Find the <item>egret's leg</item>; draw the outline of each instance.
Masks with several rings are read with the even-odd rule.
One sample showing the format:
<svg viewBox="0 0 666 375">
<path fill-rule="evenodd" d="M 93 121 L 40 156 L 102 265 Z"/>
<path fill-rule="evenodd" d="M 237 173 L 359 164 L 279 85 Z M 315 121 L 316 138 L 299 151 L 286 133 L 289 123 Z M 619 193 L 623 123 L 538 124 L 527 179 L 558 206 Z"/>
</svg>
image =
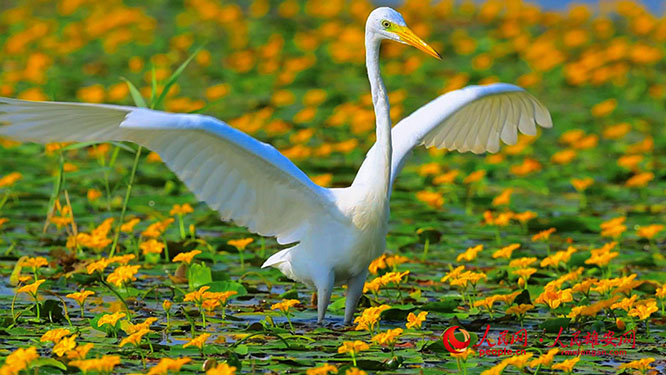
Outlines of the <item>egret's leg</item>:
<svg viewBox="0 0 666 375">
<path fill-rule="evenodd" d="M 316 290 L 317 297 L 318 323 L 322 323 L 328 306 L 330 302 L 331 296 L 335 280 L 333 271 L 329 271 L 326 275 L 322 275 L 316 283 L 317 291 Z"/>
<path fill-rule="evenodd" d="M 344 324 L 346 325 L 351 324 L 358 302 L 362 294 L 365 281 L 367 277 L 368 272 L 367 270 L 360 274 L 349 279 L 348 282 L 347 294 L 345 304 L 345 315 Z"/>
</svg>

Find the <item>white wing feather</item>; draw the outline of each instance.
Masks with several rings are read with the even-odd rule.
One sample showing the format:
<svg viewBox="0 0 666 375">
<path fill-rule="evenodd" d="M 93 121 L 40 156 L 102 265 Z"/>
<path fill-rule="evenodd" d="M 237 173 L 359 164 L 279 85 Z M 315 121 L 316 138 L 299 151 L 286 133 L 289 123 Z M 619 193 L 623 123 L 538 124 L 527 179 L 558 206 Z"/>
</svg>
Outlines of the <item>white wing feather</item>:
<svg viewBox="0 0 666 375">
<path fill-rule="evenodd" d="M 538 100 L 521 88 L 510 84 L 499 83 L 485 86 L 470 86 L 444 94 L 420 108 L 392 128 L 392 151 L 391 186 L 414 147 L 421 145 L 463 152 L 470 151 L 474 153 L 495 152 L 499 150 L 500 140 L 511 145 L 516 143 L 518 131 L 528 135 L 536 135 L 536 124 L 546 128 L 552 127 L 552 121 L 549 112 Z M 363 173 L 365 165 L 362 165 L 359 174 Z M 374 152 L 374 146 L 368 153 Z"/>
<path fill-rule="evenodd" d="M 179 177 L 198 198 L 220 213 L 222 219 L 236 223 L 264 236 L 275 236 L 281 244 L 299 241 L 311 224 L 325 217 L 329 220 L 343 220 L 330 191 L 315 184 L 298 168 L 274 148 L 247 135 L 210 116 L 169 113 L 132 107 L 78 103 L 32 102 L 0 97 L 0 135 L 23 141 L 39 142 L 129 141 L 143 145 L 158 153 L 167 166 Z"/>
</svg>

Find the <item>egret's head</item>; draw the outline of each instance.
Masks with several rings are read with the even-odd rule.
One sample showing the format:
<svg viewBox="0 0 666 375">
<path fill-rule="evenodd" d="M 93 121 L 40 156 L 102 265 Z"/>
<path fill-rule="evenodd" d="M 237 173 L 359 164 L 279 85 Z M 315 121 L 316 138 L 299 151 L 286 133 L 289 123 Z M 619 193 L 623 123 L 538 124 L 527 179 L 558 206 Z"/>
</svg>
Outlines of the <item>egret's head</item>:
<svg viewBox="0 0 666 375">
<path fill-rule="evenodd" d="M 405 44 L 411 45 L 432 56 L 441 59 L 441 57 L 436 51 L 420 38 L 413 33 L 407 26 L 401 14 L 389 7 L 381 7 L 374 10 L 369 16 L 366 25 L 366 31 L 373 33 L 381 39 L 387 39 L 396 41 Z"/>
</svg>

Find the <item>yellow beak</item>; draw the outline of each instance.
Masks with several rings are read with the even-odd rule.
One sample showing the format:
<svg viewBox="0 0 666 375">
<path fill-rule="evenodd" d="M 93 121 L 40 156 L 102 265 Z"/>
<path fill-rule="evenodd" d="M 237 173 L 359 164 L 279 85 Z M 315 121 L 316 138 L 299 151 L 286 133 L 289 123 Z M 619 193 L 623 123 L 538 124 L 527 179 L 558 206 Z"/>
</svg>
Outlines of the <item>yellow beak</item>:
<svg viewBox="0 0 666 375">
<path fill-rule="evenodd" d="M 398 35 L 404 43 L 411 45 L 424 52 L 438 59 L 442 59 L 441 55 L 437 52 L 430 46 L 424 41 L 415 34 L 412 30 L 405 26 L 394 26 L 395 28 L 394 33 Z"/>
</svg>

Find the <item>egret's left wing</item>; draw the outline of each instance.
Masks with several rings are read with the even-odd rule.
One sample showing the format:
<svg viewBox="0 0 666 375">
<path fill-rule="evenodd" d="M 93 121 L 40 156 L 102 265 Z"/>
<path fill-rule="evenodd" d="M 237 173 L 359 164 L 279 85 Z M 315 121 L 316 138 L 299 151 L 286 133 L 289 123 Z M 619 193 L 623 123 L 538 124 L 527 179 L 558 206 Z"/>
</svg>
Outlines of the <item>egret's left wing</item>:
<svg viewBox="0 0 666 375">
<path fill-rule="evenodd" d="M 464 152 L 470 151 L 474 153 L 495 152 L 499 150 L 500 140 L 510 145 L 515 144 L 518 131 L 528 135 L 536 135 L 536 124 L 546 128 L 552 127 L 551 117 L 547 109 L 536 99 L 520 87 L 509 84 L 498 83 L 485 86 L 471 86 L 444 94 L 420 108 L 397 124 L 392 130 L 392 143 L 393 149 L 391 175 L 391 186 L 413 148 L 420 145 Z"/>
<path fill-rule="evenodd" d="M 299 242 L 312 224 L 322 220 L 328 222 L 346 220 L 339 211 L 329 190 L 316 185 L 295 165 L 271 146 L 259 141 L 215 118 L 201 115 L 169 113 L 142 108 L 80 103 L 32 102 L 0 97 L 0 136 L 7 136 L 18 140 L 40 142 L 82 142 L 131 141 L 145 146 L 158 153 L 166 164 L 188 187 L 198 198 L 220 213 L 221 218 L 226 221 L 230 220 L 264 236 L 275 236 L 280 243 Z"/>
</svg>

